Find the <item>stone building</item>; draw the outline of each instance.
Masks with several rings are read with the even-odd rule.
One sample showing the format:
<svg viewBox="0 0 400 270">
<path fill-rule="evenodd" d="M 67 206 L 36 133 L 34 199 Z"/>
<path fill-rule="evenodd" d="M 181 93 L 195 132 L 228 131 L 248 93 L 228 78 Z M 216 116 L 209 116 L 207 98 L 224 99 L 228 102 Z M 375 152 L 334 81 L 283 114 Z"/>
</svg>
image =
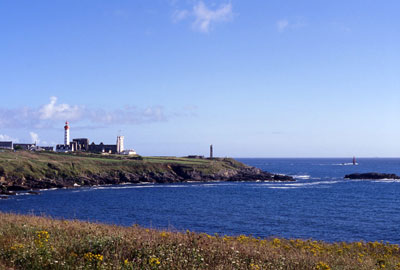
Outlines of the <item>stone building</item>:
<svg viewBox="0 0 400 270">
<path fill-rule="evenodd" d="M 89 146 L 89 148 L 88 152 L 97 153 L 113 153 L 113 154 L 117 153 L 117 145 L 107 145 L 102 142 L 99 144 L 95 144 L 93 141 Z"/>
<path fill-rule="evenodd" d="M 12 141 L 0 141 L 0 149 L 13 149 L 13 145 Z"/>
<path fill-rule="evenodd" d="M 36 143 L 16 143 L 14 144 L 13 145 L 13 149 L 16 150 L 20 149 L 23 150 L 30 150 L 36 147 Z"/>
<path fill-rule="evenodd" d="M 54 147 L 52 146 L 37 146 L 30 149 L 32 151 L 54 151 Z"/>
<path fill-rule="evenodd" d="M 89 151 L 89 139 L 87 138 L 76 138 L 78 139 L 73 139 L 73 142 L 76 143 L 76 149 L 74 150 L 79 151 Z"/>
<path fill-rule="evenodd" d="M 71 152 L 75 151 L 75 145 L 77 144 L 73 143 L 71 143 L 68 145 L 64 144 L 60 144 L 56 145 L 56 152 Z"/>
<path fill-rule="evenodd" d="M 54 147 L 52 146 L 40 146 L 41 149 L 43 149 L 43 151 L 54 151 Z"/>
</svg>

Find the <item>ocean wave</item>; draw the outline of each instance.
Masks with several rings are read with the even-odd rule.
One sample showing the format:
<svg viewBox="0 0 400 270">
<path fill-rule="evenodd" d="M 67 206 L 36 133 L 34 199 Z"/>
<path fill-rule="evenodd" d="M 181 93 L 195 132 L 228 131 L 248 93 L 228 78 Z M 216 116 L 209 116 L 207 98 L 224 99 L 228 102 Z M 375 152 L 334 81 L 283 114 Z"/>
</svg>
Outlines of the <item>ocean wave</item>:
<svg viewBox="0 0 400 270">
<path fill-rule="evenodd" d="M 299 187 L 289 187 L 275 186 L 271 186 L 267 188 L 272 189 L 295 189 Z"/>
<path fill-rule="evenodd" d="M 334 184 L 339 182 L 341 181 L 319 181 L 315 182 L 299 183 L 282 184 L 285 186 L 308 186 L 319 185 L 330 184 Z"/>
<path fill-rule="evenodd" d="M 46 189 L 39 189 L 39 191 L 47 191 L 56 190 L 59 188 L 50 188 Z"/>
<path fill-rule="evenodd" d="M 380 179 L 378 180 L 372 180 L 372 182 L 383 183 L 400 183 L 400 180 L 398 179 Z"/>
<path fill-rule="evenodd" d="M 310 179 L 311 176 L 309 175 L 290 175 L 294 178 L 297 179 L 301 179 L 305 180 Z"/>
<path fill-rule="evenodd" d="M 231 186 L 235 184 L 218 183 L 220 184 L 214 183 L 215 184 L 210 184 L 204 183 L 206 184 L 199 184 L 189 186 L 191 187 L 208 187 L 223 186 Z"/>
<path fill-rule="evenodd" d="M 88 192 L 92 190 L 88 188 L 78 188 L 80 189 L 75 189 L 70 192 L 73 193 Z"/>
<path fill-rule="evenodd" d="M 219 181 L 213 181 L 209 183 L 199 183 L 198 181 L 194 181 L 188 185 L 184 184 L 161 184 L 147 183 L 143 185 L 142 184 L 138 185 L 124 185 L 120 186 L 104 185 L 96 185 L 96 186 L 76 188 L 71 191 L 73 193 L 83 192 L 87 192 L 97 190 L 110 190 L 133 189 L 156 188 L 194 188 L 205 187 L 228 186 L 233 185 L 235 184 L 227 183 L 222 183 Z"/>
<path fill-rule="evenodd" d="M 296 183 L 284 183 L 286 184 L 278 183 L 264 183 L 257 186 L 264 186 L 268 188 L 278 189 L 293 188 L 301 188 L 316 187 L 320 188 L 325 187 L 329 187 L 329 185 L 335 184 L 343 181 L 316 181 L 316 182 Z"/>
<path fill-rule="evenodd" d="M 150 188 L 154 187 L 153 185 L 151 186 L 113 186 L 99 186 L 90 188 L 89 190 L 106 190 L 123 189 L 129 189 L 146 188 Z"/>
</svg>

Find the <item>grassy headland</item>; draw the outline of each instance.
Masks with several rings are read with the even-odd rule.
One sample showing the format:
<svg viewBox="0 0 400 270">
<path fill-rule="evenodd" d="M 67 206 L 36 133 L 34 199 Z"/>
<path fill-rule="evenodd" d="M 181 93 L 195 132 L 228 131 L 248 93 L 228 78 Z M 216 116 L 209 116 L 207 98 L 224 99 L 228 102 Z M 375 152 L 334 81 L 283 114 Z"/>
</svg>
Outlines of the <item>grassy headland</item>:
<svg viewBox="0 0 400 270">
<path fill-rule="evenodd" d="M 47 218 L 0 213 L 0 269 L 169 269 L 247 269 L 251 270 L 270 269 L 317 269 L 321 270 L 336 269 L 400 269 L 400 255 L 399 246 L 380 242 L 330 243 L 309 240 L 261 239 L 241 235 L 236 237 L 212 235 L 189 232 L 183 233 L 142 228 L 138 226 L 122 227 L 76 221 L 56 220 Z"/>
<path fill-rule="evenodd" d="M 249 180 L 292 180 L 281 176 L 269 174 L 255 168 L 247 166 L 233 159 L 228 158 L 214 159 L 202 159 L 167 157 L 132 157 L 116 155 L 106 155 L 83 153 L 63 153 L 19 151 L 15 152 L 3 150 L 0 154 L 0 190 L 23 190 L 35 188 L 53 188 L 70 187 L 78 185 L 91 185 L 148 182 L 157 182 L 162 183 L 169 182 L 221 180 L 226 181 Z"/>
</svg>

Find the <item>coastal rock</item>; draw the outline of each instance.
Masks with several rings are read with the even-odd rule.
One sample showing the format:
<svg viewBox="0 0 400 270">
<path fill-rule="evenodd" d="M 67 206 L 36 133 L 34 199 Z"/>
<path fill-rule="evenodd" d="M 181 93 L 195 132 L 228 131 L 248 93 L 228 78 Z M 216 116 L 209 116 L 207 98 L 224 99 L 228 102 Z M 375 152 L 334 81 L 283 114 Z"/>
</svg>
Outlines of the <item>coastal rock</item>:
<svg viewBox="0 0 400 270">
<path fill-rule="evenodd" d="M 12 195 L 16 195 L 16 193 L 12 191 L 9 191 L 5 190 L 7 191 L 0 191 L 1 196 L 2 195 L 6 195 L 8 196 Z"/>
<path fill-rule="evenodd" d="M 17 162 L 0 164 L 0 194 L 8 195 L 15 192 L 26 192 L 30 190 L 57 188 L 75 188 L 79 186 L 114 185 L 129 183 L 176 183 L 192 181 L 204 182 L 211 181 L 295 181 L 292 177 L 263 171 L 261 169 L 249 166 L 230 158 L 224 158 L 202 159 L 196 160 L 188 158 L 164 157 L 149 157 L 139 160 L 123 159 L 119 157 L 87 156 L 84 152 L 72 155 L 61 155 L 54 153 L 9 152 L 0 154 L 11 160 L 17 160 Z"/>
<path fill-rule="evenodd" d="M 73 188 L 77 186 L 112 185 L 127 183 L 138 183 L 142 182 L 155 183 L 174 183 L 192 181 L 206 182 L 209 181 L 295 181 L 291 176 L 272 174 L 253 167 L 249 167 L 237 169 L 227 169 L 221 170 L 216 173 L 205 173 L 186 166 L 171 166 L 170 170 L 163 172 L 147 172 L 129 173 L 125 172 L 92 174 L 74 178 L 63 178 L 59 177 L 54 179 L 30 179 L 22 182 L 18 179 L 8 178 L 8 185 L 3 187 L 0 194 L 10 195 L 15 192 L 22 192 L 34 189 L 67 188 Z"/>
<path fill-rule="evenodd" d="M 345 175 L 345 178 L 348 179 L 371 179 L 375 180 L 384 179 L 400 179 L 400 176 L 398 176 L 395 174 L 378 173 L 374 172 L 369 172 L 371 173 L 357 173 Z"/>
</svg>

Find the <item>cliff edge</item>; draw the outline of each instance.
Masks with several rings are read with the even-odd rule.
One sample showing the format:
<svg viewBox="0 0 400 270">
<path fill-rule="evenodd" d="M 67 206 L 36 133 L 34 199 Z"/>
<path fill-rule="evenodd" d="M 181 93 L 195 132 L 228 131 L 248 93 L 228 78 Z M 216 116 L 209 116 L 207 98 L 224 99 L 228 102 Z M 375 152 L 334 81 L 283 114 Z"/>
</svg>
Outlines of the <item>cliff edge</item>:
<svg viewBox="0 0 400 270">
<path fill-rule="evenodd" d="M 265 172 L 257 168 L 248 166 L 233 159 L 229 158 L 202 159 L 167 157 L 133 157 L 113 155 L 104 155 L 84 153 L 64 153 L 17 151 L 18 152 L 4 151 L 0 153 L 0 193 L 6 194 L 15 191 L 38 189 L 56 188 L 112 184 L 148 182 L 153 183 L 167 183 L 193 181 L 294 181 L 293 177 Z"/>
</svg>

